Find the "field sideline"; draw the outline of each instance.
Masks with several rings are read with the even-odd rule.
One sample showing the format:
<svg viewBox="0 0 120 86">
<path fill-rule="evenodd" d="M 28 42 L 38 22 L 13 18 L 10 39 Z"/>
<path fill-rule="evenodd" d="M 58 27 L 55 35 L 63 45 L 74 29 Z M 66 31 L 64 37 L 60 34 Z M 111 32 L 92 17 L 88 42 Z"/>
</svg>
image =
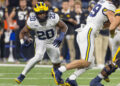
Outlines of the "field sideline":
<svg viewBox="0 0 120 86">
<path fill-rule="evenodd" d="M 21 72 L 23 69 L 25 65 L 23 64 L 18 65 L 16 64 L 0 64 L 0 86 L 58 86 L 56 85 L 55 84 L 52 77 L 51 76 L 51 67 L 53 66 L 49 65 L 36 65 L 36 67 L 31 71 L 29 73 L 26 77 L 22 84 L 20 85 L 17 84 L 14 80 L 14 78 L 18 77 L 18 76 Z M 100 71 L 100 69 L 94 68 L 95 69 L 91 69 L 86 72 L 77 79 L 77 81 L 79 85 L 80 86 L 89 86 L 89 83 L 91 79 L 97 75 Z M 102 83 L 106 86 L 120 86 L 120 70 L 118 70 L 110 77 L 111 81 L 110 83 L 107 83 L 103 81 Z M 65 79 L 75 70 L 70 70 L 72 71 L 68 71 L 63 74 L 63 78 Z"/>
</svg>

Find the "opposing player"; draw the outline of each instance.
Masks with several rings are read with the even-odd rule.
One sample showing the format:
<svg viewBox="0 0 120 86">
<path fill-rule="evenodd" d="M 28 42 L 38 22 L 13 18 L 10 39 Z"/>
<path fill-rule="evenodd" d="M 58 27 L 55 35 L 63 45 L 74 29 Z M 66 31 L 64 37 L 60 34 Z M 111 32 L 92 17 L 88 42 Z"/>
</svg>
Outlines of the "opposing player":
<svg viewBox="0 0 120 86">
<path fill-rule="evenodd" d="M 47 51 L 47 53 L 49 56 L 53 64 L 53 67 L 56 68 L 60 66 L 60 61 L 59 57 L 60 55 L 59 48 L 58 48 L 60 45 L 62 41 L 67 30 L 67 28 L 66 24 L 62 21 L 60 20 L 58 15 L 52 12 L 49 12 L 49 9 L 47 5 L 46 7 L 46 4 L 42 2 L 39 2 L 35 5 L 34 10 L 35 13 L 30 14 L 29 18 L 27 19 L 27 23 L 26 25 L 20 33 L 20 41 L 23 46 L 24 44 L 24 39 L 26 35 L 29 36 L 29 32 L 30 30 L 34 30 L 36 34 L 35 41 L 36 48 L 35 51 L 36 49 L 35 55 L 28 63 L 22 72 L 17 79 L 14 80 L 19 84 L 22 82 L 26 75 L 34 66 L 34 65 L 43 59 L 43 54 L 44 56 L 45 51 Z M 60 28 L 61 30 L 61 32 L 58 38 L 56 38 L 57 34 L 57 31 L 56 26 Z M 29 37 L 27 41 L 30 42 L 30 38 Z"/>
<path fill-rule="evenodd" d="M 108 77 L 109 76 L 113 73 L 114 73 L 119 66 L 120 69 L 120 47 L 119 47 L 115 55 L 114 55 L 112 63 L 104 67 L 100 74 L 97 75 L 99 76 L 97 76 L 91 81 L 90 86 L 101 86 L 97 84 L 101 84 L 99 83 L 103 80 L 101 79 L 105 79 L 105 81 L 109 82 L 110 81 Z M 114 35 L 114 32 L 117 27 L 120 23 L 120 8 L 116 10 L 115 13 L 115 17 L 114 22 L 112 22 L 109 28 L 111 32 L 111 35 Z M 120 1 L 118 2 L 119 4 L 120 2 Z"/>
<path fill-rule="evenodd" d="M 76 68 L 78 69 L 68 78 L 67 79 L 65 83 L 66 86 L 78 86 L 76 80 L 77 77 L 84 72 L 94 64 L 94 59 L 95 59 L 93 55 L 94 47 L 94 40 L 96 31 L 97 31 L 103 28 L 104 21 L 105 22 L 109 20 L 111 24 L 112 23 L 114 19 L 114 14 L 115 10 L 118 5 L 118 1 L 120 0 L 100 0 L 94 7 L 90 13 L 87 19 L 87 23 L 85 27 L 80 30 L 82 31 L 78 32 L 78 34 L 77 39 L 81 53 L 81 58 L 80 60 L 76 60 L 70 63 L 65 66 L 62 66 L 57 69 L 52 68 L 52 73 L 54 77 L 54 79 L 56 83 L 57 84 L 62 81 L 61 74 L 62 76 L 62 73 L 66 71 L 67 70 L 68 70 Z M 97 86 L 101 86 L 103 85 L 99 83 L 99 85 Z"/>
</svg>

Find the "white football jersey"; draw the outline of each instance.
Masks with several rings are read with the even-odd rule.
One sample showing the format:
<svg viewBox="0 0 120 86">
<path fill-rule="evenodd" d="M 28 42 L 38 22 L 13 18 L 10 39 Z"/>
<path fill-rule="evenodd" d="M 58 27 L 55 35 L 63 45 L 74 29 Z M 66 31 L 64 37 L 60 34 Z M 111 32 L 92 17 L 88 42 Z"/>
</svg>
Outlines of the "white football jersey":
<svg viewBox="0 0 120 86">
<path fill-rule="evenodd" d="M 115 12 L 116 7 L 114 6 L 112 2 L 105 0 L 100 0 L 95 6 L 92 10 L 87 18 L 87 23 L 88 25 L 92 25 L 93 28 L 95 28 L 95 31 L 98 30 L 102 29 L 104 22 L 108 21 L 108 19 L 106 15 L 105 14 L 106 11 L 110 10 L 114 12 Z"/>
<path fill-rule="evenodd" d="M 47 43 L 49 43 L 53 42 L 56 37 L 57 33 L 57 30 L 54 28 L 56 28 L 56 24 L 59 22 L 59 18 L 58 14 L 51 12 L 49 12 L 48 17 L 48 18 L 45 25 L 41 25 L 36 17 L 35 13 L 31 13 L 27 21 L 28 28 L 29 26 L 30 28 L 30 29 L 34 30 L 36 34 L 36 37 L 38 37 L 38 39 L 47 41 Z"/>
</svg>

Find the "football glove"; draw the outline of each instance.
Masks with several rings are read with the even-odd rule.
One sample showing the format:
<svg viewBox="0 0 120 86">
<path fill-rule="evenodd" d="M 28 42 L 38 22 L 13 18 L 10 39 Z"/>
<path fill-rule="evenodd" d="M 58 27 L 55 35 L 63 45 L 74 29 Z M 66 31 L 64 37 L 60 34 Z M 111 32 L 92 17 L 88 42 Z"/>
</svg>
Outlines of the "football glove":
<svg viewBox="0 0 120 86">
<path fill-rule="evenodd" d="M 63 32 L 61 32 L 59 36 L 59 37 L 54 40 L 53 44 L 55 47 L 59 47 L 62 42 L 62 41 L 64 38 L 65 33 Z"/>
<path fill-rule="evenodd" d="M 28 38 L 27 40 L 21 39 L 20 42 L 22 47 L 28 47 L 32 44 L 33 40 L 32 38 Z"/>
</svg>

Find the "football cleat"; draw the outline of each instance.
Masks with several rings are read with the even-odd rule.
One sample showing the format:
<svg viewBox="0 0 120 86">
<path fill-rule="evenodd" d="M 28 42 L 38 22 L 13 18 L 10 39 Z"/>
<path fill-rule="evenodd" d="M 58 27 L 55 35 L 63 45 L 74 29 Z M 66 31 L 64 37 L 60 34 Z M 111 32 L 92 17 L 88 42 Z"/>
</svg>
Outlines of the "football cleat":
<svg viewBox="0 0 120 86">
<path fill-rule="evenodd" d="M 100 79 L 97 75 L 97 77 L 93 79 L 90 83 L 90 86 L 105 86 L 100 83 L 102 79 Z"/>
<path fill-rule="evenodd" d="M 55 83 L 58 85 L 62 85 L 63 86 L 64 84 L 64 80 L 60 77 L 62 76 L 62 72 L 61 72 L 56 68 L 52 68 L 52 69 L 51 73 L 53 78 L 54 78 Z"/>
<path fill-rule="evenodd" d="M 18 84 L 22 84 L 20 83 L 24 80 L 25 76 L 21 74 L 20 74 L 18 78 L 15 79 L 15 80 Z"/>
<path fill-rule="evenodd" d="M 103 79 L 107 82 L 110 82 L 110 80 L 108 76 Z"/>
<path fill-rule="evenodd" d="M 68 77 L 66 81 L 64 84 L 64 86 L 78 86 L 76 80 L 70 80 Z"/>
</svg>

